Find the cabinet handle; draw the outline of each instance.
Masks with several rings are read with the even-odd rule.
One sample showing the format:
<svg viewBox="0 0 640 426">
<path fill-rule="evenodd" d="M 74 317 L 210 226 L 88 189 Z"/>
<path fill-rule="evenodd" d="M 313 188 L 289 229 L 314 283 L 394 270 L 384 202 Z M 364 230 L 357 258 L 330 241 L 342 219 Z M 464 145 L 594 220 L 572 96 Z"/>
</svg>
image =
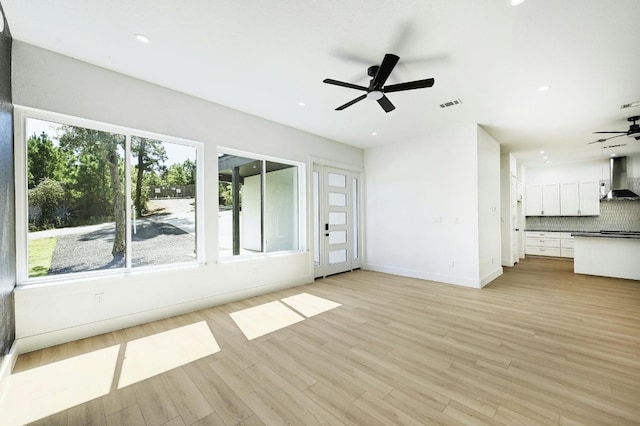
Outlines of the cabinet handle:
<svg viewBox="0 0 640 426">
<path fill-rule="evenodd" d="M 541 210 L 541 214 L 544 215 L 544 210 Z"/>
</svg>

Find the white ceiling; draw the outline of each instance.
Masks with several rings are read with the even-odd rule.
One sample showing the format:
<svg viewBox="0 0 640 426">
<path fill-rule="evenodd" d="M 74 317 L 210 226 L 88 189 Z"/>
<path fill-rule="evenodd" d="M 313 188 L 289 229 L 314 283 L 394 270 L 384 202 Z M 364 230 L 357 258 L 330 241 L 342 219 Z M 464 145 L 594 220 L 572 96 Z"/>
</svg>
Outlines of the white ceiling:
<svg viewBox="0 0 640 426">
<path fill-rule="evenodd" d="M 466 123 L 481 123 L 501 144 L 502 152 L 512 152 L 528 165 L 542 165 L 541 149 L 552 163 L 607 157 L 613 151 L 619 155 L 640 153 L 640 142 L 626 136 L 612 139 L 610 143 L 627 143 L 625 147 L 603 150 L 599 143 L 587 145 L 598 137 L 591 132 L 598 130 L 627 130 L 629 116 L 640 115 L 640 107 L 621 110 L 620 105 L 640 100 L 640 0 L 531 0 L 512 8 L 504 0 L 139 0 L 1 0 L 13 38 L 157 84 L 313 133 L 363 148 L 405 141 L 429 141 L 429 136 Z M 435 87 L 387 95 L 398 109 L 387 114 L 374 102 L 364 100 L 341 112 L 333 109 L 362 94 L 358 91 L 321 83 L 326 77 L 367 86 L 366 67 L 380 63 L 385 53 L 395 53 L 402 59 L 387 82 L 392 83 L 435 77 Z M 463 104 L 442 110 L 439 104 L 459 98 Z M 141 44 L 133 36 L 139 32 L 151 38 L 150 44 Z M 536 90 L 542 85 L 551 86 L 545 93 Z"/>
</svg>

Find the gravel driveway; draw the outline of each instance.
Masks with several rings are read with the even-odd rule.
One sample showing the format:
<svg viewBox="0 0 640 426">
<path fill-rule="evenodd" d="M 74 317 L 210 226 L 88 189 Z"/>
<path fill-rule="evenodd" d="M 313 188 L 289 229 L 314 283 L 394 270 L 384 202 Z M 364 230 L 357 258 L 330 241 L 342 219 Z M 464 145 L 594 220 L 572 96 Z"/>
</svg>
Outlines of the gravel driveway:
<svg viewBox="0 0 640 426">
<path fill-rule="evenodd" d="M 195 251 L 196 247 L 194 221 L 189 219 L 195 216 L 187 214 L 189 210 L 193 211 L 193 199 L 187 200 L 154 200 L 154 208 L 162 213 L 136 220 L 136 231 L 132 239 L 132 265 L 136 267 L 195 261 L 196 257 Z M 125 264 L 123 255 L 112 256 L 111 252 L 114 238 L 115 226 L 112 222 L 96 227 L 80 227 L 74 232 L 70 232 L 70 228 L 61 229 L 57 237 L 57 241 L 48 275 L 52 275 L 119 268 L 123 268 Z"/>
</svg>

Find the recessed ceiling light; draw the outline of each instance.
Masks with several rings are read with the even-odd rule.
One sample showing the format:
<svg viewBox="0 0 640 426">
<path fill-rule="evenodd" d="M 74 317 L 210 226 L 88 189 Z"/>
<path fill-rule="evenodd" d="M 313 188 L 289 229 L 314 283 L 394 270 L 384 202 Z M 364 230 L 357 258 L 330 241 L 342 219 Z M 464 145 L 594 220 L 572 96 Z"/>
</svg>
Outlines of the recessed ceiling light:
<svg viewBox="0 0 640 426">
<path fill-rule="evenodd" d="M 517 6 L 523 3 L 526 0 L 509 0 L 509 5 L 512 6 Z"/>
<path fill-rule="evenodd" d="M 371 134 L 372 136 L 376 136 L 377 134 L 377 132 L 372 132 Z"/>
<path fill-rule="evenodd" d="M 543 154 L 546 152 L 543 150 L 542 150 L 538 153 Z"/>
<path fill-rule="evenodd" d="M 541 85 L 543 86 L 539 86 L 537 90 L 539 92 L 545 92 L 549 90 L 550 88 L 550 86 L 546 85 Z"/>
<path fill-rule="evenodd" d="M 549 158 L 546 156 L 544 156 L 543 159 L 546 160 Z"/>
<path fill-rule="evenodd" d="M 301 107 L 305 107 L 306 105 L 306 103 L 302 102 L 298 102 L 298 105 Z"/>
<path fill-rule="evenodd" d="M 150 38 L 147 36 L 143 34 L 137 33 L 139 34 L 135 34 L 135 38 L 140 42 L 146 44 L 147 44 L 150 42 Z"/>
</svg>

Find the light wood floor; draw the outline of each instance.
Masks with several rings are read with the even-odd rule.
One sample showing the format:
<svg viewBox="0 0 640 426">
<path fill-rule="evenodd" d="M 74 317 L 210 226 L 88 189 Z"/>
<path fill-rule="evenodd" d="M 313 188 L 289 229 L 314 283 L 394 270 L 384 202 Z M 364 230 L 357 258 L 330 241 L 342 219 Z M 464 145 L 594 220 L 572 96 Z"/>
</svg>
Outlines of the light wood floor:
<svg viewBox="0 0 640 426">
<path fill-rule="evenodd" d="M 608 424 L 613 425 L 640 424 L 640 281 L 574 275 L 571 262 L 545 259 L 526 259 L 482 290 L 478 290 L 363 271 L 328 277 L 306 286 L 212 308 L 19 356 L 14 373 L 172 328 L 206 320 L 222 351 L 120 390 L 114 388 L 108 395 L 41 420 L 37 424 L 177 425 L 342 424 L 369 425 L 386 424 L 542 424 L 547 425 Z M 343 306 L 248 342 L 229 316 L 231 312 L 300 293 L 305 292 L 337 302 Z"/>
</svg>

